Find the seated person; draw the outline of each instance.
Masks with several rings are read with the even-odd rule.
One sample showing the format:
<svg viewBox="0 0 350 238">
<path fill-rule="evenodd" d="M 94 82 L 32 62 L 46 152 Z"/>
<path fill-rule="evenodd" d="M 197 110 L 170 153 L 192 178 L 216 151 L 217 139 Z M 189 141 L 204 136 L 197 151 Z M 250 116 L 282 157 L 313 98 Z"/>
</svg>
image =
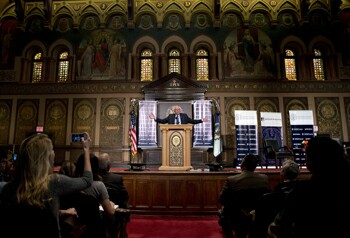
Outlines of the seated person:
<svg viewBox="0 0 350 238">
<path fill-rule="evenodd" d="M 298 164 L 294 161 L 290 159 L 286 159 L 282 164 L 282 168 L 280 174 L 283 181 L 276 185 L 273 192 L 265 194 L 258 199 L 256 208 L 254 212 L 254 238 L 266 238 L 269 224 L 273 221 L 276 215 L 280 210 L 284 201 L 286 195 L 294 186 L 297 182 L 297 178 L 300 172 Z"/>
<path fill-rule="evenodd" d="M 68 238 L 72 237 L 72 233 L 74 228 L 77 224 L 77 212 L 75 208 L 72 206 L 74 206 L 74 202 L 72 201 L 72 197 L 69 193 L 69 195 L 62 196 L 60 199 L 60 207 L 59 214 L 60 220 L 61 234 L 62 238 Z M 59 171 L 59 174 L 63 174 L 68 176 L 71 177 L 75 177 L 75 171 L 76 167 L 74 163 L 68 160 L 65 160 L 62 164 Z"/>
<path fill-rule="evenodd" d="M 60 197 L 71 194 L 91 186 L 92 180 L 92 175 L 89 157 L 90 139 L 89 135 L 85 132 L 82 142 L 84 153 L 83 160 L 87 161 L 82 169 L 82 176 L 78 178 L 71 178 L 67 176 L 53 172 L 53 168 L 55 155 L 51 139 L 45 134 L 41 133 L 37 133 L 28 137 L 22 141 L 20 147 L 14 170 L 15 174 L 12 180 L 5 184 L 1 193 L 0 212 L 1 238 L 12 237 L 61 238 L 59 223 L 59 205 Z"/>
<path fill-rule="evenodd" d="M 90 160 L 93 176 L 93 181 L 92 186 L 83 190 L 78 194 L 75 194 L 76 201 L 75 208 L 77 209 L 79 218 L 85 222 L 87 226 L 88 232 L 89 237 L 94 238 L 102 238 L 106 237 L 107 231 L 105 228 L 105 222 L 109 224 L 114 224 L 115 204 L 111 201 L 110 201 L 106 186 L 104 184 L 101 180 L 101 178 L 98 173 L 99 169 L 98 159 L 96 155 L 90 153 Z M 82 169 L 84 166 L 83 154 L 81 154 L 77 160 L 75 174 L 79 177 L 82 173 Z M 99 211 L 99 205 L 101 205 L 103 209 L 103 213 L 102 214 Z M 104 217 L 101 220 L 101 215 Z"/>
<path fill-rule="evenodd" d="M 350 237 L 349 222 L 346 215 L 350 213 L 350 195 L 348 189 L 350 186 L 350 160 L 344 155 L 344 151 L 340 144 L 328 137 L 317 136 L 309 140 L 306 150 L 306 165 L 311 174 L 310 180 L 300 180 L 286 196 L 280 212 L 276 216 L 273 223 L 269 227 L 269 237 L 287 238 L 296 237 L 300 238 L 315 237 Z"/>
<path fill-rule="evenodd" d="M 250 218 L 246 216 L 250 211 L 255 209 L 255 201 L 263 194 L 271 191 L 269 185 L 268 177 L 264 174 L 256 173 L 255 170 L 258 164 L 259 160 L 254 154 L 247 154 L 243 159 L 241 165 L 241 173 L 236 175 L 230 176 L 226 179 L 222 190 L 220 194 L 219 201 L 223 206 L 222 215 L 223 217 L 221 225 L 226 237 L 233 237 L 233 230 L 236 234 L 236 238 L 241 238 L 246 237 L 248 228 L 247 228 Z"/>
<path fill-rule="evenodd" d="M 99 174 L 102 178 L 102 182 L 104 183 L 107 188 L 109 192 L 110 199 L 121 208 L 128 208 L 128 201 L 129 197 L 128 192 L 124 185 L 122 175 L 109 172 L 109 171 L 111 167 L 111 162 L 110 157 L 108 153 L 102 153 L 99 157 Z"/>
<path fill-rule="evenodd" d="M 289 159 L 288 159 L 283 162 L 282 167 L 280 174 L 283 181 L 277 184 L 274 189 L 275 192 L 289 192 L 294 186 L 297 182 L 297 178 L 300 173 L 299 165 L 294 161 Z"/>
</svg>

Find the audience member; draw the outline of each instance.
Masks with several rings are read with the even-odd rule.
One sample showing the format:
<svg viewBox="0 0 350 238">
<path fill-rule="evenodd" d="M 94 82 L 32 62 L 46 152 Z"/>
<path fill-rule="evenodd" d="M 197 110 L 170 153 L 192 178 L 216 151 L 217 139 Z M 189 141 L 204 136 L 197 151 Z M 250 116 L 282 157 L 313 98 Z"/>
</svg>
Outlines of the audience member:
<svg viewBox="0 0 350 238">
<path fill-rule="evenodd" d="M 7 182 L 3 181 L 0 181 L 0 195 L 1 193 L 1 192 L 3 188 Z"/>
<path fill-rule="evenodd" d="M 297 182 L 297 178 L 300 172 L 299 165 L 294 161 L 290 159 L 288 159 L 283 162 L 281 172 L 280 171 L 282 181 L 275 186 L 274 191 L 277 192 L 289 192 L 294 186 Z"/>
<path fill-rule="evenodd" d="M 75 177 L 75 171 L 76 167 L 74 163 L 73 162 L 69 160 L 65 160 L 62 164 L 60 168 L 59 173 L 62 174 L 66 175 L 70 177 Z"/>
<path fill-rule="evenodd" d="M 257 200 L 257 204 L 254 213 L 254 224 L 253 228 L 254 238 L 266 238 L 269 224 L 273 221 L 276 215 L 280 210 L 283 203 L 286 195 L 294 186 L 297 182 L 297 178 L 300 172 L 299 165 L 295 161 L 290 159 L 286 159 L 282 164 L 282 168 L 280 172 L 281 178 L 281 182 L 276 185 L 273 192 L 264 194 Z"/>
<path fill-rule="evenodd" d="M 122 175 L 109 172 L 109 171 L 111 167 L 111 162 L 110 157 L 108 153 L 102 153 L 99 157 L 99 172 L 103 182 L 107 188 L 109 192 L 110 199 L 121 208 L 128 208 L 128 201 L 129 197 L 128 192 L 124 185 Z"/>
<path fill-rule="evenodd" d="M 14 178 L 5 185 L 1 194 L 0 221 L 2 238 L 12 237 L 61 238 L 59 223 L 59 200 L 61 196 L 81 190 L 90 187 L 92 182 L 92 178 L 91 167 L 89 157 L 90 141 L 92 141 L 86 132 L 82 141 L 84 152 L 84 159 L 86 162 L 84 168 L 83 176 L 79 178 L 73 178 L 53 172 L 54 159 L 55 155 L 51 139 L 45 134 L 39 133 L 31 136 L 23 140 L 20 146 L 17 160 L 16 161 Z"/>
<path fill-rule="evenodd" d="M 309 180 L 300 180 L 287 195 L 282 208 L 269 228 L 269 233 L 270 237 L 287 238 L 296 237 L 300 238 L 319 237 L 317 238 L 330 237 L 350 237 L 349 221 L 346 217 L 350 212 L 350 196 L 349 192 L 350 182 L 350 164 L 349 160 L 344 154 L 342 147 L 334 140 L 328 137 L 320 137 L 316 136 L 310 140 L 306 149 L 306 164 L 311 176 Z"/>
<path fill-rule="evenodd" d="M 263 194 L 271 191 L 269 186 L 268 175 L 257 173 L 255 170 L 258 164 L 259 160 L 254 154 L 247 154 L 243 159 L 241 165 L 241 173 L 236 175 L 230 176 L 226 179 L 222 190 L 219 197 L 219 200 L 223 207 L 222 212 L 222 219 L 219 221 L 225 234 L 225 237 L 233 237 L 232 231 L 234 231 L 237 238 L 242 238 L 246 236 L 247 232 L 247 225 L 252 218 L 246 215 L 252 210 L 254 210 L 255 203 L 259 196 Z"/>
<path fill-rule="evenodd" d="M 76 209 L 74 207 L 74 201 L 72 201 L 72 196 L 73 195 L 70 194 L 63 196 L 60 199 L 60 207 L 59 214 L 60 220 L 61 234 L 62 238 L 71 238 L 74 227 L 75 226 L 77 225 L 77 219 L 78 217 Z M 58 173 L 66 175 L 70 177 L 75 177 L 75 171 L 76 167 L 74 163 L 73 162 L 69 160 L 65 160 L 62 164 Z"/>
<path fill-rule="evenodd" d="M 106 223 L 110 225 L 114 223 L 115 205 L 109 198 L 109 195 L 106 187 L 102 181 L 102 179 L 99 174 L 99 164 L 98 157 L 91 153 L 90 156 L 90 161 L 92 169 L 93 177 L 93 182 L 91 187 L 85 189 L 81 192 L 94 200 L 96 205 L 97 204 L 101 205 L 103 210 L 103 217 L 106 218 Z M 84 219 L 83 213 L 87 212 L 86 209 L 91 209 L 91 212 L 88 213 L 88 216 L 86 221 L 88 230 L 89 237 L 94 238 L 98 237 L 100 238 L 105 237 L 106 233 L 104 220 L 99 219 L 101 218 L 100 213 L 96 212 L 96 206 L 92 207 L 80 207 L 83 203 L 83 201 L 79 200 L 76 205 L 76 209 L 78 210 L 78 216 Z M 81 154 L 78 159 L 76 165 L 76 176 L 81 176 L 83 169 L 85 163 L 83 154 Z M 90 214 L 95 214 L 96 217 L 91 217 Z M 94 213 L 93 209 L 95 209 L 95 213 Z"/>
</svg>

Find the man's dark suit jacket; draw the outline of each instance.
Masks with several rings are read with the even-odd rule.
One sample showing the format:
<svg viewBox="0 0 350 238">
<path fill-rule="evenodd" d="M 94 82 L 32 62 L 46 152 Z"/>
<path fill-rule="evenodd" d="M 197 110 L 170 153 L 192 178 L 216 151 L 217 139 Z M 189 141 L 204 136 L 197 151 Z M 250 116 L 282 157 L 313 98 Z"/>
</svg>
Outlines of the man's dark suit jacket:
<svg viewBox="0 0 350 238">
<path fill-rule="evenodd" d="M 105 185 L 107 189 L 112 189 L 114 192 L 114 197 L 113 194 L 109 194 L 111 200 L 122 208 L 127 208 L 128 204 L 129 197 L 128 192 L 123 182 L 123 178 L 122 175 L 117 174 L 101 170 L 100 171 L 100 175 L 102 178 L 102 180 Z"/>
<path fill-rule="evenodd" d="M 191 118 L 185 113 L 180 113 L 181 124 L 198 124 L 204 122 L 200 119 L 196 119 L 196 120 Z M 175 115 L 177 114 L 169 114 L 166 118 L 162 119 L 158 118 L 155 119 L 156 122 L 163 124 L 175 124 Z"/>
</svg>

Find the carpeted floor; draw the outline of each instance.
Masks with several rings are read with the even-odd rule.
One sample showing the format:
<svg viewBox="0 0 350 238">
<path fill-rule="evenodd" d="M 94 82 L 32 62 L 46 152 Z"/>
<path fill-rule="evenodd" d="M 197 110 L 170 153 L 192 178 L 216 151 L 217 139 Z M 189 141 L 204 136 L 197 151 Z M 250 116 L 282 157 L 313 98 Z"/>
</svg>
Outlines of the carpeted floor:
<svg viewBox="0 0 350 238">
<path fill-rule="evenodd" d="M 128 238 L 198 238 L 223 238 L 221 228 L 218 223 L 218 216 L 153 216 L 131 215 L 131 221 L 127 224 Z"/>
</svg>

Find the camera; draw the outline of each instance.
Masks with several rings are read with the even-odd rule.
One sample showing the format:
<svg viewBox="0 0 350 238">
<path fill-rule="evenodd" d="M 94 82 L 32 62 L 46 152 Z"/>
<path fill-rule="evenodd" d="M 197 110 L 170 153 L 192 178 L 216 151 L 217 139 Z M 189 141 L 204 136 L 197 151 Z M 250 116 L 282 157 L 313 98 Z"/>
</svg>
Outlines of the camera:
<svg viewBox="0 0 350 238">
<path fill-rule="evenodd" d="M 81 142 L 82 140 L 83 137 L 84 139 L 84 134 L 82 133 L 72 133 L 71 138 L 71 142 Z"/>
</svg>

